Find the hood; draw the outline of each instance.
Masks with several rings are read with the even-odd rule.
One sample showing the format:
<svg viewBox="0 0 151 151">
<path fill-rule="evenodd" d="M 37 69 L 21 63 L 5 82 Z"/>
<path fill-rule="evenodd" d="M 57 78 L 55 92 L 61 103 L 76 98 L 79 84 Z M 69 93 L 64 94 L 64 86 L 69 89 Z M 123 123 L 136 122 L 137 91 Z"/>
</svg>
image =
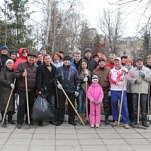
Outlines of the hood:
<svg viewBox="0 0 151 151">
<path fill-rule="evenodd" d="M 22 46 L 19 50 L 19 58 L 21 58 L 25 59 L 27 57 L 23 57 L 23 50 L 25 50 L 25 48 L 28 52 L 27 48 L 23 47 Z"/>
</svg>

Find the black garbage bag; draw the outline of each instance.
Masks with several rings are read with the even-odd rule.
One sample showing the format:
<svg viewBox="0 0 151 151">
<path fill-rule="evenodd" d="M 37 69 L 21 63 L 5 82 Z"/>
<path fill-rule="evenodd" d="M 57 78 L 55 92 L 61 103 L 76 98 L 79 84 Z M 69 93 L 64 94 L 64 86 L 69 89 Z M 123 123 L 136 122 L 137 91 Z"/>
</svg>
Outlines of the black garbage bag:
<svg viewBox="0 0 151 151">
<path fill-rule="evenodd" d="M 47 101 L 45 97 L 41 95 L 37 95 L 39 96 L 37 97 L 33 106 L 32 115 L 34 121 L 44 120 L 46 119 L 50 119 L 54 118 L 53 115 L 54 117 L 53 111 L 51 109 L 50 105 Z"/>
</svg>

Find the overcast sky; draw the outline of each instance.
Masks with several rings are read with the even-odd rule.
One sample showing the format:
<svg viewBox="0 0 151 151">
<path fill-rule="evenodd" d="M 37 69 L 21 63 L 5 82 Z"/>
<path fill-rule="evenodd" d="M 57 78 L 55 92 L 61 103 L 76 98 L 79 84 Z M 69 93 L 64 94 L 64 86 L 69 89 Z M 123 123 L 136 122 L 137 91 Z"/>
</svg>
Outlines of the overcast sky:
<svg viewBox="0 0 151 151">
<path fill-rule="evenodd" d="M 143 12 L 144 8 L 145 2 L 149 0 L 143 0 L 142 4 L 138 6 L 137 7 L 137 2 L 131 3 L 122 8 L 123 10 L 123 15 L 124 21 L 126 24 L 126 28 L 124 34 L 124 36 L 134 36 L 138 34 L 138 31 L 142 25 L 146 23 L 146 17 L 148 17 L 151 12 L 151 10 L 148 10 L 145 15 L 145 18 L 144 16 L 142 17 Z M 118 0 L 82 0 L 84 7 L 84 13 L 85 15 L 92 27 L 98 28 L 99 17 L 100 17 L 103 11 L 103 9 L 107 9 L 105 10 L 111 9 L 109 10 L 115 9 L 115 5 L 110 5 L 109 3 L 115 4 Z"/>
<path fill-rule="evenodd" d="M 103 9 L 108 9 L 113 10 L 115 7 L 115 5 L 109 5 L 109 3 L 114 3 L 119 0 L 81 0 L 81 1 L 83 5 L 83 9 L 82 11 L 85 17 L 93 28 L 98 28 L 99 17 L 100 17 L 103 11 Z M 137 25 L 140 24 L 140 27 L 146 21 L 144 17 L 141 18 L 141 20 L 139 20 L 141 15 L 142 15 L 142 9 L 144 8 L 143 3 L 145 4 L 146 1 L 149 1 L 147 0 L 143 0 L 143 1 L 142 5 L 136 8 L 137 3 L 132 3 L 123 8 L 124 16 L 123 14 L 124 22 L 127 22 L 126 26 L 126 30 L 125 31 L 124 36 L 135 36 L 136 34 L 136 28 L 137 30 L 139 29 Z M 33 19 L 37 20 L 36 21 L 40 20 L 40 17 L 38 13 L 36 13 L 33 15 Z M 147 17 L 150 12 L 151 14 L 151 10 L 150 10 L 145 14 Z M 0 5 L 2 5 L 2 2 L 5 0 L 0 0 Z M 33 9 L 32 5 L 31 8 L 32 9 Z M 80 6 L 80 3 L 79 4 Z"/>
</svg>

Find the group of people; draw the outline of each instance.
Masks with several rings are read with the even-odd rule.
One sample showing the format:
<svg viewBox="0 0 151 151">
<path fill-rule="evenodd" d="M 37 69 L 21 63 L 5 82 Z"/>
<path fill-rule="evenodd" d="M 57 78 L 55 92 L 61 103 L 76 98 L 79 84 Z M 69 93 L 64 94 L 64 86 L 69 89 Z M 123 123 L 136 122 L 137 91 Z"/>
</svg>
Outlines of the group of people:
<svg viewBox="0 0 151 151">
<path fill-rule="evenodd" d="M 140 104 L 142 123 L 143 126 L 148 127 L 147 118 L 148 97 L 150 89 L 151 73 L 150 69 L 151 67 L 151 56 L 147 56 L 147 67 L 144 66 L 144 61 L 141 57 L 137 57 L 135 66 L 134 68 L 132 59 L 128 58 L 127 56 L 117 57 L 112 53 L 108 58 L 108 63 L 106 57 L 103 55 L 96 54 L 92 56 L 92 52 L 90 48 L 85 49 L 83 58 L 80 50 L 74 52 L 70 51 L 65 57 L 63 52 L 59 51 L 50 56 L 43 47 L 40 50 L 37 55 L 34 53 L 29 52 L 28 48 L 20 48 L 18 57 L 16 52 L 10 52 L 10 57 L 9 54 L 8 47 L 4 45 L 1 48 L 0 63 L 0 108 L 2 119 L 10 93 L 13 89 L 13 94 L 7 109 L 8 123 L 15 124 L 12 117 L 15 112 L 15 97 L 17 93 L 19 97 L 19 102 L 17 116 L 17 128 L 22 128 L 24 121 L 24 115 L 26 115 L 26 124 L 29 120 L 27 114 L 27 104 L 29 108 L 30 124 L 38 124 L 39 126 L 43 126 L 43 120 L 37 121 L 33 121 L 32 114 L 32 110 L 35 100 L 38 95 L 43 95 L 50 105 L 53 116 L 48 123 L 58 126 L 62 125 L 64 121 L 65 110 L 66 104 L 66 100 L 71 100 L 68 104 L 68 123 L 72 125 L 77 125 L 75 121 L 75 113 L 77 113 L 80 117 L 79 123 L 90 121 L 90 127 L 99 127 L 101 123 L 101 109 L 103 105 L 105 120 L 105 124 L 110 125 L 109 116 L 113 115 L 113 126 L 117 126 L 120 115 L 119 114 L 119 101 L 122 101 L 121 106 L 121 113 L 125 128 L 130 128 L 130 124 L 133 125 L 137 124 L 138 108 L 138 101 L 140 98 Z M 6 116 L 3 124 L 7 125 Z M 27 102 L 27 92 L 28 94 L 28 105 Z M 78 112 L 74 112 L 76 108 Z"/>
</svg>

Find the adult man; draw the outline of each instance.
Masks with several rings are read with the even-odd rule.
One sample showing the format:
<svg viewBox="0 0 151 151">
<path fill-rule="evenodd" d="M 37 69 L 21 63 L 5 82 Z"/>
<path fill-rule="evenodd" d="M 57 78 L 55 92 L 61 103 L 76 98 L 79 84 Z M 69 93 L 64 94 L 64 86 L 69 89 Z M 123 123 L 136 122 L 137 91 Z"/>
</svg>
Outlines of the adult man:
<svg viewBox="0 0 151 151">
<path fill-rule="evenodd" d="M 8 47 L 5 45 L 4 44 L 1 48 L 0 62 L 0 69 L 3 68 L 4 68 L 5 62 L 9 59 L 8 54 Z"/>
<path fill-rule="evenodd" d="M 129 58 L 127 57 L 129 56 L 124 55 L 122 56 L 121 57 L 121 62 L 123 67 L 125 64 L 125 59 Z"/>
<path fill-rule="evenodd" d="M 57 68 L 57 72 L 58 80 L 61 84 L 58 84 L 57 86 L 59 89 L 58 94 L 59 100 L 59 104 L 58 115 L 57 122 L 56 126 L 60 126 L 63 123 L 65 111 L 65 102 L 66 98 L 62 90 L 63 89 L 67 94 L 73 105 L 75 104 L 75 96 L 78 96 L 77 88 L 78 86 L 79 80 L 78 76 L 77 71 L 76 69 L 70 66 L 70 58 L 69 56 L 65 56 L 64 58 L 63 65 L 62 67 Z M 68 123 L 72 125 L 76 125 L 75 121 L 74 123 L 75 116 L 75 112 L 69 102 L 68 105 L 68 110 L 69 116 Z"/>
<path fill-rule="evenodd" d="M 78 71 L 78 69 L 81 61 L 81 51 L 76 51 L 74 57 L 75 58 L 71 60 L 71 66 L 75 67 Z"/>
<path fill-rule="evenodd" d="M 39 53 L 37 56 L 36 65 L 38 66 L 43 65 L 43 59 L 44 61 L 42 54 Z"/>
<path fill-rule="evenodd" d="M 91 56 L 92 56 L 92 52 L 90 48 L 86 48 L 84 51 L 84 58 L 88 63 L 88 68 L 92 73 L 93 71 L 97 66 L 97 62 L 94 60 L 93 60 Z"/>
<path fill-rule="evenodd" d="M 117 57 L 115 58 L 114 59 L 114 68 L 110 70 L 109 79 L 111 86 L 111 103 L 113 119 L 114 121 L 113 126 L 117 126 L 118 124 L 119 115 L 118 106 L 118 100 L 122 101 L 122 110 L 121 115 L 122 113 L 123 122 L 125 123 L 124 127 L 127 129 L 128 129 L 131 127 L 129 126 L 130 122 L 129 117 L 127 104 L 126 89 L 126 83 L 124 73 L 127 72 L 126 68 L 123 68 L 121 64 L 121 59 Z M 121 100 L 122 96 L 122 92 L 123 94 L 123 100 Z M 124 71 L 123 73 L 123 69 Z"/>
<path fill-rule="evenodd" d="M 45 48 L 43 47 L 42 47 L 39 52 L 42 56 L 46 55 L 47 53 Z"/>
<path fill-rule="evenodd" d="M 140 103 L 141 113 L 142 121 L 142 125 L 146 127 L 150 127 L 149 126 L 147 123 L 147 114 L 146 109 L 148 97 L 148 90 L 149 82 L 151 82 L 151 70 L 149 68 L 145 67 L 143 63 L 143 59 L 141 57 L 137 57 L 136 60 L 136 67 L 130 70 L 130 72 L 132 75 L 132 79 L 130 80 L 132 84 L 131 86 L 131 90 L 133 103 L 133 112 L 134 120 L 133 125 L 136 124 L 137 117 L 138 113 L 138 104 L 139 94 L 140 96 Z"/>
<path fill-rule="evenodd" d="M 22 128 L 24 118 L 24 114 L 27 113 L 26 110 L 26 94 L 25 79 L 25 75 L 27 78 L 27 82 L 28 94 L 29 106 L 30 118 L 31 122 L 30 122 L 32 125 L 31 112 L 33 106 L 36 93 L 35 94 L 36 86 L 36 66 L 34 62 L 36 57 L 36 55 L 32 53 L 29 53 L 27 57 L 27 61 L 20 63 L 15 71 L 15 77 L 17 78 L 18 82 L 19 100 L 19 104 L 17 118 L 17 128 Z M 26 118 L 26 122 L 27 124 L 27 120 Z"/>
<path fill-rule="evenodd" d="M 116 57 L 115 54 L 110 54 L 108 58 L 109 60 L 110 61 L 106 64 L 106 68 L 107 67 L 111 69 L 114 67 L 114 58 Z"/>
<path fill-rule="evenodd" d="M 15 51 L 11 51 L 10 53 L 10 57 L 14 62 L 15 63 L 17 59 L 17 52 Z"/>
<path fill-rule="evenodd" d="M 104 96 L 103 103 L 105 118 L 105 124 L 108 125 L 110 124 L 108 119 L 111 111 L 111 105 L 108 94 L 110 88 L 109 75 L 110 69 L 104 65 L 106 65 L 106 60 L 104 58 L 100 58 L 98 62 L 99 63 L 99 67 L 93 71 L 93 74 L 98 76 L 99 78 L 99 83 L 101 86 L 104 92 Z"/>
<path fill-rule="evenodd" d="M 56 75 L 56 68 L 50 63 L 52 62 L 51 58 L 49 54 L 46 54 L 44 57 L 44 64 L 38 67 L 37 72 L 37 77 L 36 84 L 37 86 L 38 94 L 42 94 L 42 92 L 45 96 L 46 94 L 46 98 L 49 103 L 51 107 L 51 112 L 52 110 L 53 116 L 54 116 L 55 104 L 55 89 L 54 80 L 56 79 L 54 79 Z M 54 117 L 52 119 L 49 119 L 49 122 L 50 124 L 54 124 Z M 41 122 L 39 122 L 39 125 L 41 126 L 44 124 Z"/>
</svg>

